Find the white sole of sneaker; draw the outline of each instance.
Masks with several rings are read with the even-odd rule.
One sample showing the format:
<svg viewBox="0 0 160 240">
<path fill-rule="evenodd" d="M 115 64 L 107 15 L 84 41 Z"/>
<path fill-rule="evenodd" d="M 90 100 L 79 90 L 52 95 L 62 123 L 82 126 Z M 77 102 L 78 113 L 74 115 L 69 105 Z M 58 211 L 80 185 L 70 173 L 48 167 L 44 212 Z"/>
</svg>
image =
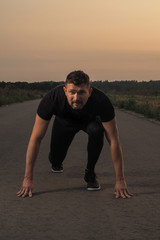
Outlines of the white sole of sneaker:
<svg viewBox="0 0 160 240">
<path fill-rule="evenodd" d="M 88 191 L 98 191 L 102 188 L 100 187 L 98 188 L 87 188 Z"/>
<path fill-rule="evenodd" d="M 55 170 L 51 169 L 52 172 L 55 173 L 63 173 L 63 170 Z"/>
</svg>

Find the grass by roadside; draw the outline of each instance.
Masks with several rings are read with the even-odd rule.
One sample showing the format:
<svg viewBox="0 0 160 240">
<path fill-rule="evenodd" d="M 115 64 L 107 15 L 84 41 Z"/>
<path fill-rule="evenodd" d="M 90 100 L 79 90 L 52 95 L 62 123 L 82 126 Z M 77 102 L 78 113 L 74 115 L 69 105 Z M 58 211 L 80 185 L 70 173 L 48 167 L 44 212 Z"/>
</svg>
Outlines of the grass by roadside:
<svg viewBox="0 0 160 240">
<path fill-rule="evenodd" d="M 112 102 L 116 107 L 121 108 L 132 111 L 142 114 L 146 117 L 155 119 L 160 121 L 160 95 L 137 95 L 119 94 L 108 94 L 108 95 Z"/>
<path fill-rule="evenodd" d="M 29 100 L 33 100 L 35 99 L 42 98 L 44 94 L 45 93 L 36 90 L 32 90 L 18 89 L 14 89 L 0 88 L 0 106 L 5 105 L 11 104 L 14 103 L 21 102 Z"/>
</svg>

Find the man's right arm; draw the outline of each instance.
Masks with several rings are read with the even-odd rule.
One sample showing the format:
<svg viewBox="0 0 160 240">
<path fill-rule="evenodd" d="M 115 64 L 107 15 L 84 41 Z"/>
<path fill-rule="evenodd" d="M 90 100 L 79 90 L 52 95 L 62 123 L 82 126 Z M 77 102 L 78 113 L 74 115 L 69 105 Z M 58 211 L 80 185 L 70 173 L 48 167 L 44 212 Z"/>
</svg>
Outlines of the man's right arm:
<svg viewBox="0 0 160 240">
<path fill-rule="evenodd" d="M 38 155 L 41 142 L 45 134 L 49 124 L 49 122 L 48 120 L 44 120 L 38 116 L 38 113 L 36 116 L 35 122 L 31 136 L 28 146 L 27 152 L 26 155 L 26 165 L 24 178 L 21 189 L 20 190 L 17 194 L 19 197 L 24 197 L 28 195 L 30 196 L 28 197 L 32 197 L 33 185 L 33 171 L 35 163 L 36 160 Z"/>
</svg>

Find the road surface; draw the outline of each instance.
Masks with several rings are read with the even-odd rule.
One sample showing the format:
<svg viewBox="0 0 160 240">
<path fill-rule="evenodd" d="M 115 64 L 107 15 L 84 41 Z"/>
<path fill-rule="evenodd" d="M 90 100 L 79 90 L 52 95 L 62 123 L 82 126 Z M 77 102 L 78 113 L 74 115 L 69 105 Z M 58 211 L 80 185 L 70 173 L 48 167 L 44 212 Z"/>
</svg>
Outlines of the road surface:
<svg viewBox="0 0 160 240">
<path fill-rule="evenodd" d="M 50 124 L 46 135 L 42 143 L 35 169 L 34 180 L 34 195 L 32 199 L 28 198 L 23 199 L 15 196 L 21 185 L 23 178 L 25 163 L 25 154 L 34 121 L 36 109 L 40 100 L 35 100 L 0 108 L 0 188 L 1 192 L 0 197 L 0 240 L 7 240 L 13 239 L 34 240 L 100 240 L 160 240 L 160 125 L 143 118 L 138 117 L 116 109 L 116 112 L 121 142 L 123 147 L 125 166 L 125 173 L 129 191 L 134 194 L 133 199 L 114 199 L 114 191 L 115 175 L 107 141 L 106 140 L 98 163 L 96 169 L 97 174 L 102 187 L 101 191 L 95 192 L 88 192 L 83 177 L 87 155 L 86 147 L 87 141 L 87 135 L 82 131 L 77 134 L 69 150 L 64 163 L 64 173 L 60 174 L 53 174 L 50 170 L 50 165 L 48 161 L 48 155 L 52 123 Z"/>
</svg>

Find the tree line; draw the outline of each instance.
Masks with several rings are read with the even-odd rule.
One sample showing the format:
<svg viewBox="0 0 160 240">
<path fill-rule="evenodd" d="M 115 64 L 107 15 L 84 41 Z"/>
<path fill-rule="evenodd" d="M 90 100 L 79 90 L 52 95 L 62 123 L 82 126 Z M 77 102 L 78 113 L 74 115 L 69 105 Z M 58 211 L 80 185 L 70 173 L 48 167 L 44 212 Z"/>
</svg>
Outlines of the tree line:
<svg viewBox="0 0 160 240">
<path fill-rule="evenodd" d="M 93 81 L 91 82 L 91 86 L 93 86 L 105 92 L 106 93 L 133 93 L 142 93 L 160 94 L 160 80 L 152 81 L 154 80 L 139 82 L 135 80 L 117 81 L 110 82 L 107 80 L 103 81 L 99 80 L 101 81 Z M 34 82 L 30 83 L 26 82 L 19 82 L 21 81 L 15 82 L 6 82 L 2 81 L 1 83 L 0 81 L 0 88 L 3 89 L 15 89 L 33 90 L 42 91 L 46 92 L 55 87 L 59 85 L 64 83 L 63 81 L 59 82 L 52 81 Z"/>
<path fill-rule="evenodd" d="M 92 82 L 92 86 L 94 86 L 102 90 L 106 93 L 113 93 L 111 94 L 118 93 L 122 93 L 122 94 L 126 93 L 149 94 L 160 94 L 160 80 L 154 81 L 153 80 L 149 81 L 145 81 L 139 82 L 135 80 L 128 81 L 130 80 L 122 81 L 116 81 L 110 82 L 107 80 L 105 81 L 96 81 Z"/>
<path fill-rule="evenodd" d="M 31 90 L 43 91 L 47 91 L 59 85 L 59 84 L 63 84 L 63 82 L 46 81 L 40 82 L 31 82 L 33 83 L 23 82 L 18 81 L 16 82 L 6 82 L 2 81 L 1 83 L 0 81 L 0 88 L 4 89 L 5 88 L 14 90 L 13 89 L 17 90 L 15 89 Z"/>
</svg>

